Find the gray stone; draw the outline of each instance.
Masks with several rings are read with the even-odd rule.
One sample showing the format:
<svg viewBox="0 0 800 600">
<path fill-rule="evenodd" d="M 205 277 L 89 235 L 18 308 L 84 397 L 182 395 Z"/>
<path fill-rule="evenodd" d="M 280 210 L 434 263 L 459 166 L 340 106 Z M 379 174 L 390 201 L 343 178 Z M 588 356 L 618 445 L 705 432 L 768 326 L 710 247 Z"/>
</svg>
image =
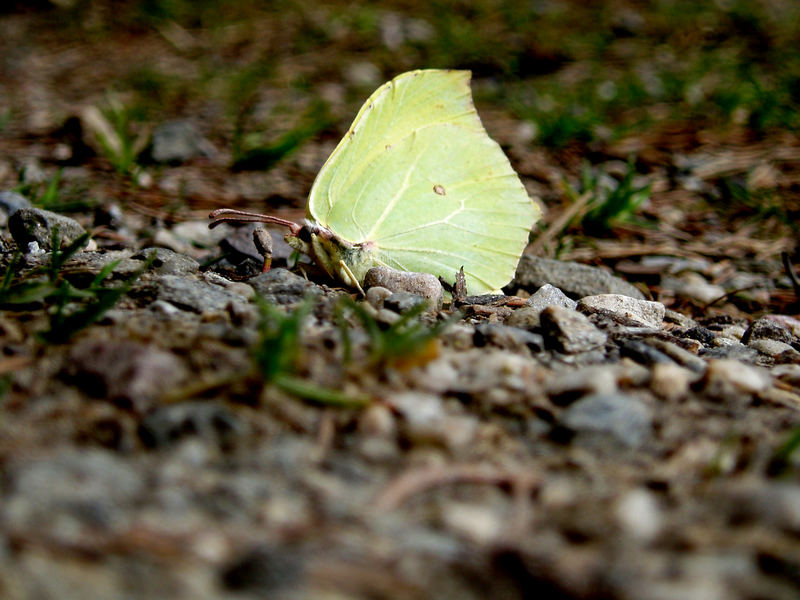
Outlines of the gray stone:
<svg viewBox="0 0 800 600">
<path fill-rule="evenodd" d="M 2 191 L 0 194 L 0 209 L 8 216 L 9 216 L 18 210 L 24 208 L 31 208 L 31 202 L 23 195 L 13 191 Z"/>
<path fill-rule="evenodd" d="M 669 401 L 675 401 L 686 397 L 689 393 L 690 389 L 690 385 L 698 376 L 688 369 L 673 363 L 658 363 L 653 365 L 651 372 L 650 387 L 651 391 L 657 396 Z"/>
<path fill-rule="evenodd" d="M 704 377 L 701 381 L 702 391 L 710 398 L 724 402 L 733 401 L 744 396 L 748 398 L 752 395 L 766 390 L 771 385 L 771 378 L 768 372 L 758 367 L 752 366 L 733 359 L 714 359 L 709 361 Z"/>
<path fill-rule="evenodd" d="M 219 286 L 192 278 L 173 275 L 164 275 L 159 277 L 151 284 L 151 288 L 157 299 L 168 302 L 184 310 L 199 313 L 207 313 L 224 312 L 233 304 L 245 304 L 246 302 L 242 295 L 234 291 L 229 291 Z"/>
<path fill-rule="evenodd" d="M 784 342 L 772 339 L 751 339 L 747 347 L 754 349 L 760 353 L 773 358 L 783 355 L 785 362 L 789 362 L 792 356 L 796 356 L 800 360 L 800 353 L 789 344 Z"/>
<path fill-rule="evenodd" d="M 162 405 L 156 407 L 143 418 L 138 431 L 140 439 L 149 448 L 163 448 L 174 444 L 189 436 L 196 436 L 224 447 L 231 445 L 237 436 L 243 433 L 244 426 L 241 420 L 224 405 L 202 401 Z"/>
<path fill-rule="evenodd" d="M 515 278 L 510 285 L 511 289 L 517 287 L 533 292 L 546 284 L 550 284 L 562 290 L 565 294 L 577 298 L 600 294 L 620 294 L 643 300 L 644 296 L 637 288 L 618 277 L 614 276 L 599 268 L 577 263 L 524 255 L 519 262 Z"/>
<path fill-rule="evenodd" d="M 792 335 L 785 327 L 771 319 L 761 318 L 753 322 L 744 333 L 740 341 L 744 344 L 749 344 L 757 340 L 772 340 L 789 344 L 792 342 Z"/>
<path fill-rule="evenodd" d="M 150 267 L 151 271 L 161 275 L 189 275 L 198 271 L 199 263 L 191 257 L 178 253 L 166 248 L 145 248 L 126 259 L 114 271 L 124 275 L 140 269 L 148 260 L 153 259 Z"/>
<path fill-rule="evenodd" d="M 578 310 L 585 313 L 607 312 L 618 317 L 645 327 L 660 329 L 664 320 L 665 308 L 662 303 L 644 300 L 618 294 L 601 294 L 582 298 L 577 305 Z"/>
<path fill-rule="evenodd" d="M 423 303 L 427 308 L 431 306 L 430 301 L 422 296 L 408 292 L 395 292 L 383 300 L 383 308 L 400 314 L 404 313 Z M 381 290 L 381 285 L 377 287 Z"/>
<path fill-rule="evenodd" d="M 156 162 L 167 163 L 178 163 L 187 161 L 197 157 L 212 157 L 217 153 L 212 144 L 202 136 L 194 123 L 184 120 L 172 120 L 164 123 L 157 127 L 153 133 L 152 148 L 152 157 Z"/>
<path fill-rule="evenodd" d="M 365 291 L 365 299 L 367 300 L 368 304 L 377 309 L 383 308 L 383 304 L 386 299 L 392 295 L 391 290 L 380 286 L 374 286 Z"/>
<path fill-rule="evenodd" d="M 6 525 L 13 528 L 34 528 L 38 531 L 50 530 L 62 536 L 72 536 L 85 539 L 86 531 L 110 530 L 126 527 L 129 519 L 126 509 L 134 505 L 146 488 L 142 474 L 130 461 L 104 450 L 82 448 L 58 452 L 55 456 L 13 463 L 8 469 L 10 488 L 4 492 L 5 505 L 3 518 Z"/>
<path fill-rule="evenodd" d="M 561 306 L 570 309 L 575 309 L 577 305 L 576 301 L 568 297 L 559 289 L 549 284 L 545 284 L 536 291 L 526 302 L 526 306 L 516 309 L 505 321 L 506 325 L 528 329 L 535 329 L 539 327 L 541 311 L 550 306 Z"/>
<path fill-rule="evenodd" d="M 35 208 L 19 208 L 9 217 L 8 228 L 15 242 L 23 253 L 42 251 L 51 251 L 54 232 L 57 230 L 60 249 L 64 248 L 86 233 L 85 229 L 74 219 L 46 210 Z"/>
<path fill-rule="evenodd" d="M 421 273 L 400 271 L 383 266 L 368 269 L 364 279 L 364 288 L 368 289 L 374 286 L 384 287 L 393 292 L 407 292 L 424 298 L 430 301 L 432 311 L 441 309 L 443 302 L 443 291 L 441 285 L 436 277 L 428 273 Z"/>
<path fill-rule="evenodd" d="M 782 482 L 766 483 L 762 481 L 746 481 L 732 486 L 727 492 L 726 497 L 731 518 L 736 521 L 749 520 L 754 520 L 772 525 L 794 534 L 800 534 L 800 485 L 789 482 Z"/>
<path fill-rule="evenodd" d="M 517 350 L 526 348 L 533 352 L 540 352 L 545 349 L 543 336 L 525 329 L 492 323 L 483 322 L 476 325 L 473 340 L 475 347 L 490 345 L 510 350 Z"/>
<path fill-rule="evenodd" d="M 575 369 L 571 369 L 563 373 L 556 373 L 546 381 L 545 389 L 552 402 L 558 405 L 566 406 L 587 395 L 608 395 L 613 394 L 618 390 L 616 374 L 613 369 L 605 365 L 593 365 Z"/>
<path fill-rule="evenodd" d="M 144 412 L 163 394 L 184 381 L 188 373 L 182 361 L 173 354 L 152 346 L 128 340 L 85 340 L 72 347 L 67 373 L 71 381 L 90 395 L 101 397 L 125 408 L 131 408 L 138 412 Z"/>
<path fill-rule="evenodd" d="M 578 433 L 599 434 L 604 437 L 609 436 L 624 446 L 630 448 L 637 448 L 643 445 L 651 433 L 652 423 L 651 411 L 643 402 L 631 396 L 619 394 L 594 394 L 580 399 L 567 408 L 561 419 L 562 425 Z"/>
<path fill-rule="evenodd" d="M 318 286 L 302 277 L 282 268 L 275 268 L 251 278 L 247 281 L 264 300 L 271 304 L 284 305 L 290 305 L 302 302 L 308 295 L 319 296 L 323 293 Z"/>
<path fill-rule="evenodd" d="M 641 364 L 648 366 L 661 363 L 673 363 L 672 359 L 667 355 L 650 345 L 642 341 L 631 339 L 618 339 L 617 341 L 620 351 L 620 356 L 629 358 Z"/>
<path fill-rule="evenodd" d="M 572 354 L 589 351 L 603 346 L 607 340 L 607 335 L 592 324 L 586 316 L 576 311 L 559 306 L 550 306 L 542 311 L 540 316 L 543 335 L 547 344 L 568 354 Z"/>
</svg>

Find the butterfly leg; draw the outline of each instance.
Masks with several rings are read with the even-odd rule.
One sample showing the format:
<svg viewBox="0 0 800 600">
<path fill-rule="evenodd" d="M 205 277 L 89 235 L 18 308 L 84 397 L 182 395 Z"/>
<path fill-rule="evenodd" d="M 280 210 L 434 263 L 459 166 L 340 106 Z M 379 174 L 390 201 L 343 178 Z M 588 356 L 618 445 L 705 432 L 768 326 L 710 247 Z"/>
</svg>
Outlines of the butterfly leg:
<svg viewBox="0 0 800 600">
<path fill-rule="evenodd" d="M 351 270 L 344 261 L 340 260 L 339 262 L 339 266 L 350 278 L 356 287 L 363 297 L 367 296 L 366 295 L 362 287 L 359 283 L 357 279 Z"/>
</svg>

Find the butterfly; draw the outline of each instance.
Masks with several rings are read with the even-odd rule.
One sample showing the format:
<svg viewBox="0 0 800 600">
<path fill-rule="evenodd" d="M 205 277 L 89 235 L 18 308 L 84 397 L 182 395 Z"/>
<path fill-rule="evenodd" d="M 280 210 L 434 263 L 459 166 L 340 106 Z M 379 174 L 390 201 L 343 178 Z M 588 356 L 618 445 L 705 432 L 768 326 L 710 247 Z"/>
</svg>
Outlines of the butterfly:
<svg viewBox="0 0 800 600">
<path fill-rule="evenodd" d="M 287 226 L 286 240 L 294 249 L 307 254 L 334 279 L 360 289 L 369 268 L 382 265 L 401 271 L 425 272 L 450 280 L 463 265 L 467 288 L 472 295 L 497 291 L 513 278 L 520 257 L 527 244 L 529 233 L 540 214 L 500 146 L 490 138 L 482 124 L 472 100 L 469 71 L 428 69 L 405 72 L 379 87 L 362 106 L 349 129 L 318 173 L 309 195 L 306 220 L 301 224 L 267 215 L 222 208 L 211 213 L 212 227 L 222 222 L 263 222 Z"/>
</svg>

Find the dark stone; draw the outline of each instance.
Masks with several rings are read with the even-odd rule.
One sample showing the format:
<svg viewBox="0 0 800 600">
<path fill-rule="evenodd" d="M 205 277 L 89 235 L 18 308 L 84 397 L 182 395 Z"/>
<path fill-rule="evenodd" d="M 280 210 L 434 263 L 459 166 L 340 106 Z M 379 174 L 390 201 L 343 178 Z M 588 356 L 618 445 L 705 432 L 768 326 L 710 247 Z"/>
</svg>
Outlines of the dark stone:
<svg viewBox="0 0 800 600">
<path fill-rule="evenodd" d="M 596 434 L 603 436 L 609 436 L 626 447 L 631 448 L 641 447 L 650 435 L 652 426 L 651 410 L 641 401 L 631 396 L 619 394 L 594 394 L 585 397 L 572 404 L 565 411 L 561 420 L 561 425 L 577 433 Z"/>
<path fill-rule="evenodd" d="M 620 278 L 612 275 L 599 268 L 577 263 L 524 255 L 519 262 L 515 278 L 507 287 L 511 289 L 522 288 L 532 293 L 547 284 L 551 284 L 575 299 L 600 294 L 620 294 L 644 300 L 644 296 L 639 289 Z"/>
<path fill-rule="evenodd" d="M 252 278 L 247 281 L 263 299 L 272 304 L 289 305 L 301 302 L 307 295 L 319 296 L 323 293 L 320 287 L 304 278 L 281 268 L 276 268 Z"/>
<path fill-rule="evenodd" d="M 669 356 L 644 342 L 630 339 L 616 340 L 619 347 L 621 356 L 630 358 L 635 361 L 646 366 L 651 366 L 658 363 L 669 363 L 674 362 Z"/>
<path fill-rule="evenodd" d="M 761 318 L 753 322 L 746 330 L 742 337 L 741 342 L 744 344 L 760 339 L 774 340 L 788 344 L 792 343 L 792 335 L 786 328 L 771 319 Z"/>
<path fill-rule="evenodd" d="M 8 225 L 9 230 L 16 244 L 23 253 L 27 253 L 32 250 L 31 245 L 36 244 L 40 250 L 51 251 L 54 232 L 57 230 L 59 247 L 63 249 L 87 232 L 75 219 L 37 208 L 19 208 L 10 215 Z"/>
<path fill-rule="evenodd" d="M 677 336 L 696 340 L 701 342 L 705 346 L 709 346 L 714 342 L 716 335 L 710 330 L 702 326 L 697 326 L 688 329 L 682 332 L 675 332 Z"/>
<path fill-rule="evenodd" d="M 475 326 L 475 331 L 473 337 L 473 342 L 476 347 L 481 347 L 489 345 L 511 350 L 526 347 L 533 353 L 544 351 L 544 340 L 543 336 L 520 328 L 502 325 L 494 323 L 480 323 Z"/>
<path fill-rule="evenodd" d="M 401 314 L 421 304 L 428 305 L 430 304 L 429 300 L 418 295 L 408 292 L 396 292 L 384 299 L 383 307 L 399 314 Z"/>
<path fill-rule="evenodd" d="M 541 326 L 545 341 L 547 345 L 569 354 L 574 354 L 589 351 L 603 346 L 607 340 L 607 335 L 592 324 L 586 316 L 576 311 L 559 306 L 550 306 L 542 311 L 540 315 Z"/>
<path fill-rule="evenodd" d="M 198 436 L 213 442 L 224 448 L 230 447 L 237 436 L 243 432 L 244 426 L 235 414 L 223 405 L 197 401 L 159 406 L 148 413 L 139 425 L 138 434 L 145 446 L 156 449 L 167 447 L 188 436 Z"/>
<path fill-rule="evenodd" d="M 263 545 L 248 551 L 236 558 L 229 564 L 223 568 L 220 577 L 224 587 L 233 591 L 253 591 L 263 595 L 287 589 L 296 589 L 300 584 L 304 569 L 304 559 L 300 553 L 285 547 L 276 547 Z"/>
</svg>

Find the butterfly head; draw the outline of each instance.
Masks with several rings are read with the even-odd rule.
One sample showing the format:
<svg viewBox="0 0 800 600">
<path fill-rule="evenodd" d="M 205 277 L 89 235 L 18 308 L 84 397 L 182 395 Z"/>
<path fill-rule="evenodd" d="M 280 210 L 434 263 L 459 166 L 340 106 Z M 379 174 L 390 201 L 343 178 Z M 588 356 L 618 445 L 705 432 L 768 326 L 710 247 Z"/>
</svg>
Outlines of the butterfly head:
<svg viewBox="0 0 800 600">
<path fill-rule="evenodd" d="M 286 235 L 286 241 L 292 248 L 309 256 L 332 277 L 349 286 L 360 287 L 368 270 L 375 265 L 372 257 L 374 246 L 371 242 L 354 243 L 343 239 L 328 228 L 312 221 L 306 220 L 297 233 L 292 232 Z"/>
</svg>

